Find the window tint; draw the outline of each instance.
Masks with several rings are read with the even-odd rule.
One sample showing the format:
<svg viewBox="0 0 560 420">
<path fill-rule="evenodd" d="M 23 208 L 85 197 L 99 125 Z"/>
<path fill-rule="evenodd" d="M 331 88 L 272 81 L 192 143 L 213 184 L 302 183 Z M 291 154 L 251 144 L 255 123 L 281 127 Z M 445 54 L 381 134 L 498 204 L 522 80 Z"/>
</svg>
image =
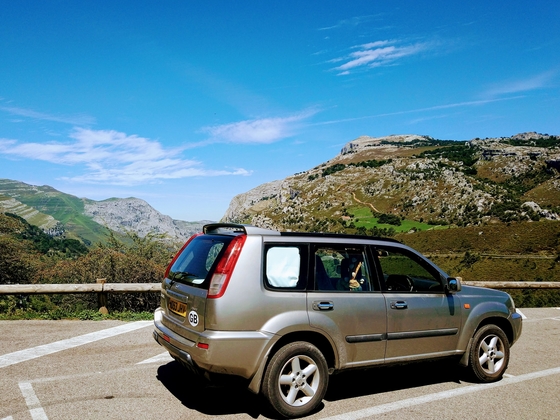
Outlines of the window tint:
<svg viewBox="0 0 560 420">
<path fill-rule="evenodd" d="M 401 250 L 390 248 L 377 248 L 376 252 L 379 264 L 382 271 L 386 290 L 397 292 L 407 291 L 414 292 L 434 292 L 443 291 L 443 287 L 438 273 L 434 271 L 431 267 L 412 253 Z"/>
<path fill-rule="evenodd" d="M 265 248 L 265 281 L 267 286 L 272 288 L 291 289 L 301 289 L 305 288 L 305 269 L 306 253 L 304 247 L 284 245 L 272 245 Z"/>
<path fill-rule="evenodd" d="M 315 290 L 328 291 L 349 291 L 356 292 L 372 290 L 370 273 L 364 248 L 353 246 L 317 246 L 314 253 L 315 275 Z"/>
<path fill-rule="evenodd" d="M 228 236 L 210 235 L 203 235 L 193 239 L 175 261 L 170 270 L 168 275 L 169 279 L 175 281 L 199 287 L 208 286 L 204 283 L 216 261 L 221 255 L 226 245 L 231 241 L 232 237 Z"/>
</svg>

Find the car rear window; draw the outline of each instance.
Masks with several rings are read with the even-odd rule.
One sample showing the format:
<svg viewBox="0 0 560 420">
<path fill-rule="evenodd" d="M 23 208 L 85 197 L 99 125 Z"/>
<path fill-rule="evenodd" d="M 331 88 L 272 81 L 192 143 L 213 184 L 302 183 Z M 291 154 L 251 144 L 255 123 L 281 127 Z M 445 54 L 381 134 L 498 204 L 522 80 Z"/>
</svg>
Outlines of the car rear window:
<svg viewBox="0 0 560 420">
<path fill-rule="evenodd" d="M 213 268 L 233 238 L 233 236 L 225 235 L 202 235 L 193 239 L 175 260 L 168 273 L 168 279 L 201 288 L 208 289 L 209 281 Z"/>
</svg>

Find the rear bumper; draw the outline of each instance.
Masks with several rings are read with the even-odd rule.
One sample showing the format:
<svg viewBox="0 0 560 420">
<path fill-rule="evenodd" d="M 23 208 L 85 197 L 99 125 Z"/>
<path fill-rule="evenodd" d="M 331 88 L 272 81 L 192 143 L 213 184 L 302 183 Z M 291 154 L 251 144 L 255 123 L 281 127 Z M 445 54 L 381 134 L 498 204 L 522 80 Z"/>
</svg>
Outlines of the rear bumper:
<svg viewBox="0 0 560 420">
<path fill-rule="evenodd" d="M 176 360 L 179 362 L 186 368 L 193 373 L 197 375 L 202 375 L 203 371 L 192 361 L 190 354 L 176 347 L 167 341 L 167 336 L 161 331 L 156 328 L 153 332 L 153 337 L 157 343 L 164 347 L 172 356 Z"/>
<path fill-rule="evenodd" d="M 247 331 L 207 331 L 197 334 L 196 341 L 189 340 L 173 331 L 162 323 L 164 312 L 158 308 L 154 314 L 154 325 L 153 338 L 161 345 L 177 360 L 194 373 L 202 374 L 206 372 L 239 376 L 246 379 L 251 379 L 254 375 L 270 347 L 275 341 L 277 337 L 270 333 Z M 199 344 L 205 344 L 202 349 Z"/>
</svg>

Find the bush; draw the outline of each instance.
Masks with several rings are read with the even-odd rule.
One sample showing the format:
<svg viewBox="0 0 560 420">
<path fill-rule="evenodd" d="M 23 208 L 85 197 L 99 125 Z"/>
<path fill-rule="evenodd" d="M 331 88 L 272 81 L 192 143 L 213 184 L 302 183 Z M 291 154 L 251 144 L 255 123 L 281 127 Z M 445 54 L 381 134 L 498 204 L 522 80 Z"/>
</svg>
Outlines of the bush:
<svg viewBox="0 0 560 420">
<path fill-rule="evenodd" d="M 41 283 L 95 283 L 97 279 L 105 279 L 107 283 L 153 283 L 162 281 L 166 267 L 171 258 L 172 252 L 156 235 L 149 235 L 143 238 L 133 233 L 127 235 L 126 241 L 118 239 L 114 234 L 110 233 L 106 244 L 99 244 L 86 255 L 76 260 L 64 260 L 41 272 Z M 160 297 L 157 293 L 125 293 L 119 294 L 113 293 L 108 295 L 108 307 L 113 311 L 152 311 L 159 305 Z M 97 299 L 94 294 L 87 295 L 65 295 L 57 299 L 57 305 L 68 310 L 77 307 L 85 309 L 97 309 Z"/>
<path fill-rule="evenodd" d="M 167 246 L 160 235 L 148 235 L 142 239 L 136 233 L 129 233 L 122 240 L 109 231 L 106 243 L 94 246 L 88 253 L 70 257 L 64 254 L 56 253 L 40 254 L 30 240 L 19 240 L 7 234 L 0 235 L 0 283 L 13 283 L 17 284 L 34 283 L 71 283 L 75 284 L 92 283 L 101 278 L 113 283 L 153 283 L 162 281 L 166 267 L 178 246 Z M 73 318 L 91 319 L 90 311 L 97 312 L 98 306 L 97 295 L 93 293 L 78 294 L 32 295 L 8 295 L 0 297 L 0 311 L 3 319 L 27 317 L 35 318 L 44 316 L 49 319 Z M 158 293 L 109 293 L 108 298 L 108 308 L 113 312 L 152 312 L 159 305 L 160 297 Z M 10 232 L 24 229 L 23 224 L 17 224 Z M 7 226 L 0 223 L 0 230 Z"/>
<path fill-rule="evenodd" d="M 399 216 L 391 214 L 381 214 L 378 218 L 378 223 L 383 224 L 388 224 L 398 226 L 402 225 L 401 224 L 401 220 Z"/>
</svg>

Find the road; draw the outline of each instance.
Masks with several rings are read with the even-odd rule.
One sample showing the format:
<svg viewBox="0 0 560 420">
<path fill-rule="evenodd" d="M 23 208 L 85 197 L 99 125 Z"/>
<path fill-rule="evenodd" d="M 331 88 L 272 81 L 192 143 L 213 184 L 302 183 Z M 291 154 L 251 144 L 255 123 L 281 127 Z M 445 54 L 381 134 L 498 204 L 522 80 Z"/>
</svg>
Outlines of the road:
<svg viewBox="0 0 560 420">
<path fill-rule="evenodd" d="M 1 321 L 0 326 L 0 420 L 111 419 L 205 419 L 217 416 L 230 419 L 277 418 L 258 397 L 239 387 L 207 387 L 188 379 L 181 367 L 169 357 L 151 337 L 152 322 L 144 321 L 127 323 L 116 321 Z M 333 376 L 323 405 L 309 419 L 350 419 L 365 418 L 388 419 L 551 419 L 560 417 L 560 308 L 520 309 L 526 317 L 521 338 L 512 349 L 510 366 L 503 380 L 494 384 L 479 385 L 468 381 L 462 371 L 447 363 L 429 363 L 403 367 L 382 368 Z"/>
</svg>

